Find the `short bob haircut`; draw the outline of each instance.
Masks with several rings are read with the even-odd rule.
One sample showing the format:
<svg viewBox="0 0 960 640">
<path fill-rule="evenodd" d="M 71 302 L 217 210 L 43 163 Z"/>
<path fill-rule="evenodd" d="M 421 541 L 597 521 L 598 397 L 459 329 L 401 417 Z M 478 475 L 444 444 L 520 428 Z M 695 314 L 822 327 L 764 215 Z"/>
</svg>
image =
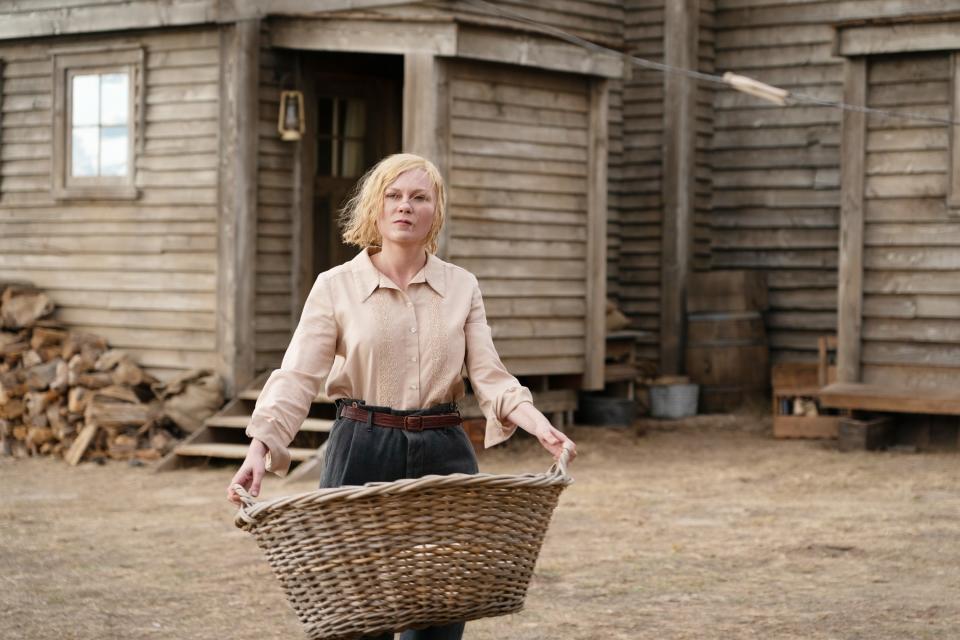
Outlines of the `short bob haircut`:
<svg viewBox="0 0 960 640">
<path fill-rule="evenodd" d="M 445 219 L 446 196 L 443 178 L 435 165 L 425 158 L 414 154 L 402 153 L 385 157 L 361 178 L 353 194 L 342 209 L 339 217 L 343 241 L 364 249 L 371 246 L 381 246 L 382 239 L 377 226 L 377 220 L 383 210 L 385 193 L 388 187 L 404 172 L 419 169 L 424 171 L 433 183 L 435 190 L 435 213 L 432 227 L 425 240 L 426 250 L 431 253 L 436 253 L 438 246 L 438 238 Z"/>
</svg>

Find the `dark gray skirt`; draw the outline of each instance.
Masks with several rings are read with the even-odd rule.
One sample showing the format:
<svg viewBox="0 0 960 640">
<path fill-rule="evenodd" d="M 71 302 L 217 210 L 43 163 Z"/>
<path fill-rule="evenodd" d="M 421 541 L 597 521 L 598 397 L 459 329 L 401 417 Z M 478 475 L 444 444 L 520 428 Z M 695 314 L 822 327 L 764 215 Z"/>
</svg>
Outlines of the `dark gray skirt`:
<svg viewBox="0 0 960 640">
<path fill-rule="evenodd" d="M 456 403 L 436 405 L 427 409 L 401 410 L 369 405 L 360 400 L 338 399 L 337 404 L 337 418 L 332 428 L 325 457 L 325 462 L 319 488 L 329 488 L 347 485 L 361 485 L 368 482 L 385 482 L 434 474 L 445 475 L 456 473 L 474 474 L 478 472 L 477 458 L 471 443 L 461 425 L 418 431 L 406 431 L 401 429 L 384 427 L 340 416 L 341 407 L 354 403 L 367 410 L 402 416 L 411 415 L 432 415 L 457 412 Z"/>
</svg>

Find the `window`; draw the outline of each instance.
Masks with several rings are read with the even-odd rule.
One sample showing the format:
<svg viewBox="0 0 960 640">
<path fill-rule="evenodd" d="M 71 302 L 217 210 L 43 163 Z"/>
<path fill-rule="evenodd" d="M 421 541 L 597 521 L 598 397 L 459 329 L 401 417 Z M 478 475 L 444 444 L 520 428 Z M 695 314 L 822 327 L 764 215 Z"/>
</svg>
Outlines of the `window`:
<svg viewBox="0 0 960 640">
<path fill-rule="evenodd" d="M 142 106 L 135 98 L 143 92 L 137 88 L 142 77 L 143 59 L 142 49 L 127 49 L 106 51 L 63 51 L 54 53 L 54 119 L 53 162 L 54 171 L 53 192 L 58 199 L 132 199 L 138 197 L 135 185 L 135 142 L 142 133 L 137 117 L 143 114 Z"/>
<path fill-rule="evenodd" d="M 366 136 L 366 102 L 359 98 L 320 98 L 318 108 L 317 163 L 317 171 L 319 175 L 338 177 L 359 177 L 365 169 L 364 149 Z"/>
</svg>

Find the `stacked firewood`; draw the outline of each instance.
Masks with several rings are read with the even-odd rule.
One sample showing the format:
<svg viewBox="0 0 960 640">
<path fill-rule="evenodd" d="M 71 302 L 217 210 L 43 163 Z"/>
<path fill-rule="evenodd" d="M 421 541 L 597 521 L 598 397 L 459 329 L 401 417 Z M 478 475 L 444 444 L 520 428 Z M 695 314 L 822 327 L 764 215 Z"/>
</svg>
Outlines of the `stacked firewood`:
<svg viewBox="0 0 960 640">
<path fill-rule="evenodd" d="M 57 455 L 75 465 L 85 456 L 92 459 L 157 460 L 171 449 L 183 432 L 164 412 L 165 386 L 140 368 L 126 352 L 111 348 L 102 337 L 72 330 L 50 319 L 54 306 L 43 292 L 28 286 L 0 284 L 0 449 L 0 454 L 21 457 L 32 455 Z"/>
</svg>

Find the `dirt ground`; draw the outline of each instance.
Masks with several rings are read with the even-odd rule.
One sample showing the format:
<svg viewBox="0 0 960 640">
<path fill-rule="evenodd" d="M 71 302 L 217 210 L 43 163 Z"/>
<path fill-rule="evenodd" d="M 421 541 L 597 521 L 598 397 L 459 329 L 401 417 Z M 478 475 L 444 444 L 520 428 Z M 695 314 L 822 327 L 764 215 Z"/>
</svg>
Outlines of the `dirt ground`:
<svg viewBox="0 0 960 640">
<path fill-rule="evenodd" d="M 702 417 L 678 423 L 652 423 L 642 438 L 632 430 L 582 427 L 571 429 L 582 454 L 570 469 L 577 482 L 564 493 L 550 530 L 522 613 L 470 623 L 465 637 L 472 640 L 514 639 L 713 638 L 960 638 L 960 458 L 957 454 L 839 453 L 820 443 L 773 441 L 766 418 Z M 108 639 L 150 638 L 262 640 L 303 637 L 299 624 L 252 538 L 233 526 L 233 509 L 223 498 L 231 467 L 156 474 L 118 462 L 69 468 L 53 459 L 0 460 L 0 635 L 4 638 Z M 546 470 L 550 462 L 532 441 L 516 438 L 509 446 L 483 453 L 483 471 L 511 473 Z M 265 486 L 263 497 L 310 490 L 311 484 L 282 485 L 274 480 Z"/>
</svg>

